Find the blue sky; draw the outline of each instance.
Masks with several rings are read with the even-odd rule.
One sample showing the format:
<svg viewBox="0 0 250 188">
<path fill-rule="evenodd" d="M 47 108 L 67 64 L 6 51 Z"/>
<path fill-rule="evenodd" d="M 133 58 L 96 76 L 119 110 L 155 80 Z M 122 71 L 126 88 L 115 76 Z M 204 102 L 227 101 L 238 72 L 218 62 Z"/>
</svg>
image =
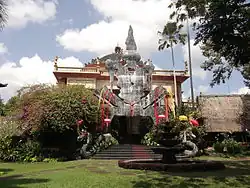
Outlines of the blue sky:
<svg viewBox="0 0 250 188">
<path fill-rule="evenodd" d="M 72 1 L 66 0 L 29 0 L 25 1 L 19 0 L 9 0 L 9 22 L 6 28 L 0 34 L 0 68 L 1 82 L 8 82 L 9 86 L 0 90 L 0 94 L 5 100 L 14 95 L 15 91 L 23 85 L 41 82 L 56 83 L 53 74 L 53 57 L 60 56 L 61 65 L 78 66 L 89 61 L 93 58 L 112 52 L 117 43 L 123 47 L 127 33 L 128 27 L 131 23 L 134 29 L 135 38 L 139 51 L 144 58 L 150 58 L 157 67 L 172 69 L 170 51 L 166 50 L 162 52 L 157 52 L 157 31 L 161 29 L 166 22 L 171 11 L 166 6 L 170 3 L 166 0 L 153 0 L 143 1 L 121 0 L 76 0 Z M 244 86 L 242 78 L 239 73 L 234 73 L 228 83 L 213 88 L 207 87 L 211 78 L 211 73 L 207 73 L 199 68 L 200 64 L 204 59 L 198 46 L 192 46 L 192 52 L 194 80 L 194 84 L 196 93 L 202 92 L 208 94 L 225 94 L 243 92 L 249 91 Z M 175 54 L 177 69 L 184 69 L 184 60 L 187 60 L 187 46 L 175 46 Z M 183 86 L 184 96 L 189 96 L 189 81 L 186 81 Z"/>
</svg>

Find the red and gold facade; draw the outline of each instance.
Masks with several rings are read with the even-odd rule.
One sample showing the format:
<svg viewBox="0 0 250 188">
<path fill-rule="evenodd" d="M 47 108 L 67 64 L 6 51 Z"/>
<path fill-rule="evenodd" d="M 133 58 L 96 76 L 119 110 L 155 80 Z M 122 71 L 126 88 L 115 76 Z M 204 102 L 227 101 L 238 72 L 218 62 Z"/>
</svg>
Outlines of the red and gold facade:
<svg viewBox="0 0 250 188">
<path fill-rule="evenodd" d="M 109 87 L 110 83 L 109 81 L 110 77 L 107 71 L 103 62 L 99 62 L 92 64 L 88 64 L 83 67 L 62 67 L 58 66 L 57 62 L 58 58 L 56 58 L 54 62 L 54 66 L 55 70 L 53 72 L 57 80 L 58 85 L 59 84 L 74 85 L 78 84 L 83 85 L 88 88 L 95 89 L 101 89 L 105 85 Z M 152 89 L 160 85 L 164 87 L 169 91 L 174 92 L 174 81 L 173 70 L 154 70 L 152 77 Z M 185 64 L 185 70 L 179 71 L 175 71 L 176 75 L 177 85 L 178 101 L 179 105 L 181 101 L 182 90 L 181 87 L 183 82 L 189 78 L 187 67 Z M 112 88 L 115 89 L 117 88 Z"/>
</svg>

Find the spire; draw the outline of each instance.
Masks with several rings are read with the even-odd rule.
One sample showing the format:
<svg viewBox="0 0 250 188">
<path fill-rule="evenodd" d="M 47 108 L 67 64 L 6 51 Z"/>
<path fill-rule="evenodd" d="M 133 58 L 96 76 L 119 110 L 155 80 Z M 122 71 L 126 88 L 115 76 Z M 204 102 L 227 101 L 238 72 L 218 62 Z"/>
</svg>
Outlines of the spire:
<svg viewBox="0 0 250 188">
<path fill-rule="evenodd" d="M 128 35 L 125 43 L 126 45 L 126 50 L 132 50 L 136 51 L 137 50 L 137 46 L 135 41 L 133 33 L 133 29 L 131 25 L 129 26 Z"/>
</svg>

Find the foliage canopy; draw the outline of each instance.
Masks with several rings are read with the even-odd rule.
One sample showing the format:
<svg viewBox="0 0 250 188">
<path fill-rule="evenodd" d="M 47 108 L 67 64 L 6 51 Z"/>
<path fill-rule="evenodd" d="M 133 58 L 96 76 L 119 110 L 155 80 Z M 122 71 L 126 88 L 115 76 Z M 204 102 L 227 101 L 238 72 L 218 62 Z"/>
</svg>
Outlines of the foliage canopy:
<svg viewBox="0 0 250 188">
<path fill-rule="evenodd" d="M 200 44 L 204 56 L 206 57 L 206 61 L 202 63 L 202 68 L 206 71 L 213 71 L 213 78 L 210 85 L 213 86 L 216 84 L 224 83 L 230 77 L 233 70 L 239 70 L 245 79 L 246 86 L 250 86 L 249 78 L 250 78 L 249 66 L 250 60 L 250 4 L 245 0 L 177 0 L 169 5 L 169 8 L 174 8 L 173 12 L 170 16 L 171 19 L 175 19 L 178 24 L 183 25 L 183 22 L 188 18 L 195 20 L 193 27 L 196 33 L 195 44 Z"/>
</svg>

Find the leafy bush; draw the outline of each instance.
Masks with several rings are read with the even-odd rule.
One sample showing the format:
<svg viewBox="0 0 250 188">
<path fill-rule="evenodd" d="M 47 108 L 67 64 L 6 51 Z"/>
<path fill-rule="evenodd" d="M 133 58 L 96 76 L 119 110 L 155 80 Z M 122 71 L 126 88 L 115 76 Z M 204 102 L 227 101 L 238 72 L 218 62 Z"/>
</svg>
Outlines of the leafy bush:
<svg viewBox="0 0 250 188">
<path fill-rule="evenodd" d="M 87 127 L 89 132 L 95 132 L 97 124 L 99 120 L 98 117 L 97 98 L 93 96 L 92 91 L 81 86 L 59 86 L 37 85 L 25 87 L 18 91 L 18 95 L 7 102 L 8 112 L 14 117 L 20 117 L 18 122 L 18 130 L 22 130 L 19 134 L 13 133 L 17 131 L 16 127 L 12 129 L 16 130 L 12 131 L 10 122 L 8 122 L 9 126 L 3 126 L 8 127 L 5 131 L 10 132 L 0 139 L 2 144 L 1 157 L 2 160 L 15 161 L 37 161 L 42 160 L 40 156 L 49 157 L 55 157 L 48 153 L 44 153 L 44 149 L 49 148 L 58 148 L 57 157 L 69 157 L 76 149 L 76 139 L 77 135 L 76 128 L 76 124 L 78 120 L 83 120 L 83 126 Z M 50 137 L 54 139 L 46 139 Z M 14 137 L 16 141 L 12 141 Z M 28 137 L 31 141 L 27 141 Z"/>
<path fill-rule="evenodd" d="M 237 154 L 242 152 L 243 150 L 243 148 L 240 143 L 231 138 L 223 141 L 225 145 L 227 153 L 230 154 Z"/>
<path fill-rule="evenodd" d="M 21 131 L 19 129 L 19 122 L 12 119 L 13 118 L 4 117 L 0 117 L 0 139 L 1 139 L 7 136 L 18 135 L 22 134 L 21 133 Z"/>
<path fill-rule="evenodd" d="M 238 142 L 231 137 L 232 135 L 228 133 L 225 133 L 217 135 L 216 140 L 217 138 L 217 142 L 213 145 L 215 152 L 220 153 L 224 153 L 222 152 L 232 155 L 238 154 L 243 152 L 244 148 L 244 146 L 242 146 L 240 142 Z"/>
<path fill-rule="evenodd" d="M 143 138 L 141 142 L 143 144 L 149 146 L 158 146 L 159 144 L 158 143 L 154 141 L 154 137 L 152 132 L 150 132 L 146 134 Z"/>
<path fill-rule="evenodd" d="M 6 117 L 7 118 L 1 118 L 0 121 L 0 160 L 7 161 L 25 161 L 34 162 L 39 161 L 41 160 L 40 155 L 40 145 L 39 143 L 35 141 L 29 140 L 22 135 L 22 131 L 19 129 L 19 125 L 18 122 Z"/>
<path fill-rule="evenodd" d="M 225 144 L 221 142 L 217 142 L 219 141 L 215 142 L 213 145 L 213 149 L 214 147 L 215 152 L 219 153 L 223 153 L 224 152 Z"/>
<path fill-rule="evenodd" d="M 83 120 L 86 127 L 96 126 L 98 120 L 97 111 L 97 99 L 93 95 L 92 91 L 81 86 L 68 86 L 52 87 L 41 85 L 37 86 L 33 86 L 29 88 L 26 88 L 26 92 L 21 95 L 21 102 L 19 108 L 19 112 L 25 110 L 25 115 L 22 122 L 23 127 L 31 131 L 38 131 L 42 129 L 47 129 L 62 133 L 63 132 L 69 130 L 73 130 L 76 128 L 74 126 L 79 119 Z M 82 102 L 83 96 L 87 102 L 85 103 Z"/>
<path fill-rule="evenodd" d="M 37 162 L 42 160 L 42 157 L 40 157 L 40 147 L 39 143 L 33 141 L 23 142 L 25 143 L 20 143 L 13 145 L 12 146 L 12 141 L 14 141 L 10 138 L 8 137 L 0 141 L 1 145 L 0 154 L 0 159 L 4 161 L 11 161 L 16 162 L 14 161 L 33 162 Z"/>
<path fill-rule="evenodd" d="M 14 96 L 10 98 L 5 105 L 5 112 L 6 116 L 10 116 L 14 114 L 12 113 L 15 113 L 17 105 L 18 106 L 20 102 L 20 97 L 18 96 Z"/>
<path fill-rule="evenodd" d="M 45 158 L 44 157 L 43 162 L 52 163 L 58 162 L 58 159 L 52 158 Z"/>
</svg>

